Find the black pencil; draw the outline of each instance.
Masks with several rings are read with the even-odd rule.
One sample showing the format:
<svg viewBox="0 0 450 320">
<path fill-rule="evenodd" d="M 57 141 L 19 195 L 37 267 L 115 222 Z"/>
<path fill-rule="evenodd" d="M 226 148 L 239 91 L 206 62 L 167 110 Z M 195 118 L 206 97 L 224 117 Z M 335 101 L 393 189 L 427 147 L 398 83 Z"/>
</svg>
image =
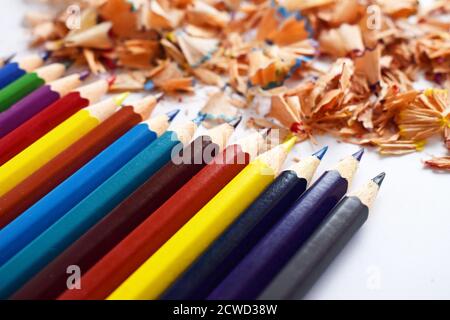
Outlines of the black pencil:
<svg viewBox="0 0 450 320">
<path fill-rule="evenodd" d="M 295 299 L 301 299 L 309 290 L 321 275 L 365 222 L 368 217 L 369 209 L 374 201 L 380 186 L 385 176 L 385 173 L 381 173 L 370 181 L 356 192 L 345 197 L 339 202 L 326 219 L 298 252 L 293 257 L 262 293 L 258 298 L 262 300 Z"/>
</svg>

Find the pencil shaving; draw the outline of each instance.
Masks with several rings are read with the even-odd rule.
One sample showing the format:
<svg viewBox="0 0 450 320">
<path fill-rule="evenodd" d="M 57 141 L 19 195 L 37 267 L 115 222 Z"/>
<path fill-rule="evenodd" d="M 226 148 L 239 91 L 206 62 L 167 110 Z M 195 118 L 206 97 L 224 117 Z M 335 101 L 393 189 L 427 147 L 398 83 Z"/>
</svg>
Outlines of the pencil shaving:
<svg viewBox="0 0 450 320">
<path fill-rule="evenodd" d="M 60 13 L 27 13 L 26 21 L 33 34 L 32 45 L 41 45 L 52 52 L 54 57 L 74 60 L 78 64 L 87 65 L 94 74 L 109 72 L 117 73 L 118 78 L 111 90 L 152 90 L 156 88 L 168 94 L 193 92 L 197 82 L 222 88 L 226 87 L 243 97 L 245 108 L 256 110 L 257 116 L 249 124 L 253 126 L 277 126 L 286 132 L 292 131 L 302 140 L 311 139 L 320 134 L 331 134 L 340 140 L 358 144 L 376 146 L 382 154 L 402 154 L 422 150 L 426 140 L 434 136 L 442 136 L 448 148 L 448 97 L 435 93 L 429 95 L 415 86 L 415 81 L 422 74 L 434 84 L 436 90 L 450 89 L 450 42 L 448 16 L 450 7 L 447 1 L 437 1 L 426 9 L 419 9 L 418 0 L 387 1 L 327 0 L 294 1 L 290 0 L 216 1 L 190 0 L 155 0 L 149 1 L 99 0 L 95 1 L 71 1 L 81 9 L 78 29 L 69 28 L 67 22 L 70 16 L 62 5 Z M 271 100 L 271 111 L 262 113 L 256 102 L 260 98 Z M 227 107 L 233 114 L 233 107 L 227 102 L 219 113 L 227 114 Z M 47 2 L 56 8 L 54 2 Z"/>
</svg>

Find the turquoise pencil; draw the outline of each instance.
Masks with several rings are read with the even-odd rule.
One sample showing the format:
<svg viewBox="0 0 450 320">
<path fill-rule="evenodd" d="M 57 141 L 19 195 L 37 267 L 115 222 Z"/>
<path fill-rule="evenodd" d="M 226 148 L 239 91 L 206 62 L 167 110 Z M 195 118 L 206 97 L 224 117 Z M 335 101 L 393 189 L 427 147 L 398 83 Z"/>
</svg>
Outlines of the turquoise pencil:
<svg viewBox="0 0 450 320">
<path fill-rule="evenodd" d="M 150 119 L 135 126 L 93 159 L 28 209 L 0 231 L 0 267 L 11 258 L 70 210 L 110 177 L 141 151 L 166 131 L 170 122 L 178 111 Z"/>
<path fill-rule="evenodd" d="M 186 145 L 191 139 L 197 127 L 195 121 L 189 121 L 165 133 L 142 151 L 76 206 L 5 264 L 0 269 L 0 299 L 4 299 L 10 296 L 53 259 L 110 211 L 171 159 L 172 150 L 180 144 Z"/>
</svg>

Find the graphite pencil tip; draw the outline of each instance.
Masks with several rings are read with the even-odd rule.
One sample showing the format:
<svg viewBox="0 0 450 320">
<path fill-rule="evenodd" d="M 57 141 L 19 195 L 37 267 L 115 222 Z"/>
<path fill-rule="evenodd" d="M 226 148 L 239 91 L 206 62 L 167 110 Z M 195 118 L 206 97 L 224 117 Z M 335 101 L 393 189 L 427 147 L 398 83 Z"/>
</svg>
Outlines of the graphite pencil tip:
<svg viewBox="0 0 450 320">
<path fill-rule="evenodd" d="M 164 93 L 162 92 L 155 94 L 155 97 L 157 101 L 158 102 L 162 100 L 164 96 Z"/>
<path fill-rule="evenodd" d="M 201 122 L 203 122 L 205 120 L 206 116 L 206 114 L 198 114 L 198 116 L 191 121 L 194 122 L 197 126 L 201 124 Z"/>
<path fill-rule="evenodd" d="M 11 54 L 4 59 L 4 63 L 6 64 L 10 62 L 16 55 L 16 53 L 13 53 Z"/>
<path fill-rule="evenodd" d="M 273 128 L 265 128 L 267 129 L 263 129 L 261 133 L 261 134 L 263 138 L 267 138 L 269 135 L 272 129 Z"/>
<path fill-rule="evenodd" d="M 291 136 L 289 139 L 282 143 L 282 145 L 286 151 L 286 152 L 290 152 L 293 147 L 297 141 L 297 137 L 295 136 Z"/>
<path fill-rule="evenodd" d="M 64 65 L 66 70 L 70 68 L 74 63 L 76 61 L 68 59 L 66 60 L 64 60 L 60 62 L 60 63 Z"/>
<path fill-rule="evenodd" d="M 176 116 L 177 116 L 180 111 L 180 109 L 176 109 L 171 111 L 170 111 L 166 113 L 167 117 L 169 118 L 169 122 L 172 122 Z"/>
<path fill-rule="evenodd" d="M 82 82 L 83 81 L 88 78 L 91 73 L 90 70 L 84 70 L 80 72 L 79 74 L 79 78 Z"/>
<path fill-rule="evenodd" d="M 242 116 L 240 116 L 235 119 L 228 122 L 229 125 L 235 128 L 237 128 L 237 127 L 242 120 Z"/>
<path fill-rule="evenodd" d="M 319 160 L 323 160 L 322 159 L 326 153 L 328 149 L 328 146 L 326 146 L 324 147 L 318 151 L 314 153 L 313 152 L 313 156 L 316 156 Z"/>
<path fill-rule="evenodd" d="M 356 160 L 360 161 L 363 155 L 365 150 L 363 149 L 365 148 L 361 148 L 361 149 L 352 155 Z"/>
<path fill-rule="evenodd" d="M 130 92 L 125 92 L 123 93 L 122 93 L 115 97 L 114 100 L 115 104 L 118 106 L 122 105 L 122 104 L 126 98 L 130 95 Z"/>
<path fill-rule="evenodd" d="M 45 51 L 44 51 L 40 53 L 39 54 L 39 55 L 43 61 L 46 61 L 51 57 L 52 53 L 52 52 L 47 50 Z"/>
<path fill-rule="evenodd" d="M 372 179 L 372 181 L 378 185 L 380 187 L 384 179 L 386 174 L 384 173 L 386 172 L 382 172 Z"/>
</svg>

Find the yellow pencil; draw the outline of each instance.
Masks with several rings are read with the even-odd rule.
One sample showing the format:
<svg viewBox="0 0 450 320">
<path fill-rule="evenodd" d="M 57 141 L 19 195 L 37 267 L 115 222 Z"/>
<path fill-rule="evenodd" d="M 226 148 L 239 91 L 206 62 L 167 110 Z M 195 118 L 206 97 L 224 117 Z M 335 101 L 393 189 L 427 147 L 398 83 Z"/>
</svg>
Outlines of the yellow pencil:
<svg viewBox="0 0 450 320">
<path fill-rule="evenodd" d="M 13 158 L 0 167 L 0 196 L 5 194 L 56 156 L 80 138 L 113 114 L 117 108 L 123 101 L 127 97 L 128 93 L 124 93 L 115 98 L 111 98 L 103 101 L 79 111 L 18 154 Z"/>
<path fill-rule="evenodd" d="M 220 234 L 239 216 L 276 177 L 289 151 L 295 142 L 295 137 L 291 139 L 261 155 L 252 162 L 228 184 L 154 254 L 127 279 L 109 296 L 107 300 L 122 299 L 157 299 Z"/>
</svg>

